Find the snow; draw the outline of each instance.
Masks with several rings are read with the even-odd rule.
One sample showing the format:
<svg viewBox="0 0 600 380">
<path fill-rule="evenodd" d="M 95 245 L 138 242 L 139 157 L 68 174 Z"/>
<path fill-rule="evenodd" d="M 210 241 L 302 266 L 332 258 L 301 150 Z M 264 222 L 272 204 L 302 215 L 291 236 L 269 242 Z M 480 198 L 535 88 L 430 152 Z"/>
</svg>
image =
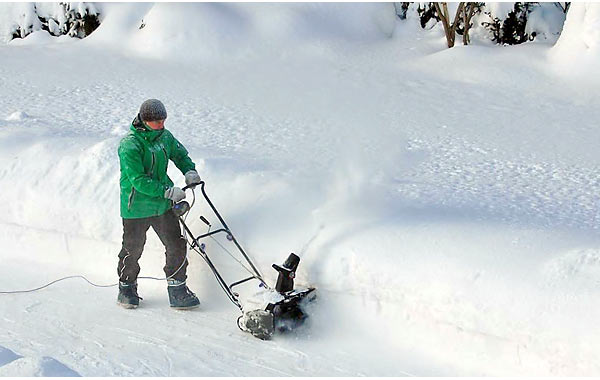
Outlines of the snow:
<svg viewBox="0 0 600 380">
<path fill-rule="evenodd" d="M 561 8 L 557 7 L 555 3 L 539 3 L 539 5 L 533 8 L 529 14 L 527 20 L 526 29 L 526 33 L 531 36 L 534 32 L 537 40 L 549 40 L 555 44 L 561 33 L 565 19 L 565 15 Z"/>
<path fill-rule="evenodd" d="M 0 375 L 17 377 L 15 376 L 42 377 L 80 377 L 80 375 L 57 360 L 51 357 L 43 357 L 39 359 L 35 358 L 23 358 L 12 362 L 0 368 Z"/>
<path fill-rule="evenodd" d="M 332 43 L 349 42 L 366 42 L 389 37 L 394 29 L 395 21 L 393 4 L 338 4 L 334 3 L 264 4 L 232 3 L 199 3 L 189 4 L 158 3 L 154 4 L 102 4 L 106 21 L 88 38 L 89 42 L 95 44 L 100 41 L 149 58 L 192 62 L 196 60 L 211 61 L 269 54 L 285 55 L 296 49 L 321 50 Z"/>
<path fill-rule="evenodd" d="M 39 30 L 40 26 L 39 20 L 35 17 L 34 8 L 34 3 L 14 3 L 10 4 L 2 3 L 0 6 L 0 43 L 7 43 L 15 30 L 19 27 L 23 29 L 33 25 L 34 30 Z"/>
<path fill-rule="evenodd" d="M 598 376 L 600 251 L 597 167 L 600 111 L 595 69 L 583 64 L 577 77 L 561 69 L 573 52 L 593 59 L 596 4 L 573 4 L 557 46 L 541 43 L 502 47 L 478 44 L 447 49 L 441 29 L 421 30 L 416 19 L 390 22 L 385 4 L 102 4 L 104 23 L 88 38 L 59 44 L 32 34 L 27 45 L 0 45 L 0 182 L 3 190 L 0 205 L 0 291 L 33 288 L 63 276 L 81 273 L 98 284 L 116 283 L 116 259 L 122 234 L 119 213 L 117 146 L 144 99 L 161 98 L 169 111 L 167 127 L 188 149 L 214 203 L 270 284 L 277 278 L 271 263 L 281 264 L 291 251 L 301 256 L 296 282 L 319 288 L 307 327 L 265 343 L 236 328 L 238 310 L 228 301 L 201 258 L 191 253 L 188 284 L 202 302 L 199 311 L 170 311 L 164 282 L 140 279 L 141 308 L 129 311 L 116 307 L 116 288 L 98 289 L 80 280 L 69 280 L 30 294 L 0 295 L 0 376 L 351 376 L 457 375 L 534 376 L 563 375 Z M 162 277 L 163 249 L 152 231 L 141 261 L 142 275 Z M 209 238 L 206 250 L 229 283 L 247 274 Z M 207 231 L 200 214 L 218 224 L 198 194 L 188 222 L 195 233 Z M 172 166 L 168 174 L 180 185 L 184 177 Z M 186 20 L 206 20 L 203 27 L 189 28 Z M 239 290 L 250 295 L 259 289 L 248 283 Z"/>
<path fill-rule="evenodd" d="M 46 32 L 41 30 L 39 30 L 29 34 L 25 38 L 12 40 L 9 44 L 12 45 L 17 46 L 38 45 L 49 44 L 57 42 L 60 40 L 65 42 L 69 42 L 70 38 L 65 36 L 57 37 L 52 36 Z"/>
<path fill-rule="evenodd" d="M 22 111 L 16 111 L 4 119 L 7 121 L 22 121 L 30 117 L 29 115 Z"/>
<path fill-rule="evenodd" d="M 508 15 L 508 14 L 514 10 L 514 3 L 508 2 L 491 2 L 485 4 L 485 8 L 490 14 L 492 18 L 497 18 L 503 21 Z"/>
<path fill-rule="evenodd" d="M 588 75 L 597 66 L 600 61 L 600 4 L 596 3 L 572 3 L 572 4 L 567 16 L 562 34 L 552 51 L 551 57 L 555 61 L 556 69 L 560 75 L 572 77 L 577 77 L 581 80 L 583 76 L 587 76 L 586 80 L 596 82 L 598 76 Z"/>
</svg>

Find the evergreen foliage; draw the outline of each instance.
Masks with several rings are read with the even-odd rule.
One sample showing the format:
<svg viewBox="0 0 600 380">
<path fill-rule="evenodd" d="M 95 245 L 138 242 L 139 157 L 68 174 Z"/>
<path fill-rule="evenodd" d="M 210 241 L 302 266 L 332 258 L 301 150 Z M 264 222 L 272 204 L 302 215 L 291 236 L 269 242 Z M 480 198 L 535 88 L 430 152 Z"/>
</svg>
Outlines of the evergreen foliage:
<svg viewBox="0 0 600 380">
<path fill-rule="evenodd" d="M 503 21 L 497 17 L 494 17 L 491 22 L 483 22 L 482 26 L 486 27 L 491 33 L 493 41 L 503 45 L 514 45 L 522 43 L 535 38 L 535 32 L 531 36 L 526 33 L 526 28 L 528 16 L 531 11 L 535 6 L 539 6 L 539 3 L 534 3 L 516 2 L 513 9 Z"/>
<path fill-rule="evenodd" d="M 438 22 L 441 20 L 436 10 L 433 2 L 428 3 L 418 3 L 417 11 L 419 15 L 421 26 L 423 28 L 425 28 L 429 21 L 432 19 L 436 20 Z"/>
<path fill-rule="evenodd" d="M 28 18 L 26 14 L 23 19 L 28 19 L 29 22 L 16 26 L 12 34 L 12 39 L 23 38 L 32 33 L 39 30 L 43 30 L 54 36 L 66 35 L 77 38 L 83 38 L 91 34 L 100 24 L 100 14 L 93 5 L 80 2 L 76 8 L 72 3 L 61 2 L 59 11 L 51 14 L 39 10 L 35 3 L 32 4 L 32 9 L 33 17 Z"/>
</svg>

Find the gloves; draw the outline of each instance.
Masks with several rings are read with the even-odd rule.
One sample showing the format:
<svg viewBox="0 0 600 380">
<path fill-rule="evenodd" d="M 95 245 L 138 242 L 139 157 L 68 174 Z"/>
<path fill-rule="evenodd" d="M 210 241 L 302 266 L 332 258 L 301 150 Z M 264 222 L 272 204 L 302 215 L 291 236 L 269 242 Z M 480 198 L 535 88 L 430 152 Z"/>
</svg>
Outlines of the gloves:
<svg viewBox="0 0 600 380">
<path fill-rule="evenodd" d="M 202 181 L 199 175 L 196 170 L 189 170 L 189 171 L 185 173 L 185 181 L 187 186 L 198 184 Z"/>
<path fill-rule="evenodd" d="M 171 200 L 175 203 L 177 203 L 184 199 L 185 199 L 186 195 L 184 191 L 180 188 L 176 187 L 171 187 L 165 191 L 164 197 Z"/>
</svg>

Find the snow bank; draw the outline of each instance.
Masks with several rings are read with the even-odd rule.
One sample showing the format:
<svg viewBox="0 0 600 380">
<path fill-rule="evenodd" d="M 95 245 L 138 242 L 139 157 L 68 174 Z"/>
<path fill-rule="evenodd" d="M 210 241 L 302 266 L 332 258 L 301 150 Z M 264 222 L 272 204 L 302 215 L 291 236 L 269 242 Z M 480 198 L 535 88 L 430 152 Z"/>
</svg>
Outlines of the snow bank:
<svg viewBox="0 0 600 380">
<path fill-rule="evenodd" d="M 597 333 L 585 330 L 582 325 L 593 325 L 600 315 L 597 308 L 598 294 L 595 289 L 600 271 L 597 248 L 582 257 L 565 235 L 496 226 L 479 226 L 469 223 L 445 222 L 434 217 L 428 218 L 417 212 L 406 210 L 400 222 L 384 225 L 372 221 L 319 236 L 312 250 L 320 258 L 312 260 L 312 278 L 324 288 L 338 295 L 349 293 L 363 302 L 345 305 L 343 311 L 334 309 L 329 317 L 340 324 L 338 333 L 350 330 L 355 322 L 346 314 L 356 313 L 364 326 L 369 326 L 372 334 L 386 336 L 390 347 L 411 347 L 418 352 L 436 352 L 436 357 L 444 357 L 449 364 L 460 362 L 464 373 L 501 375 L 533 373 L 542 374 L 560 373 L 558 362 L 570 368 L 567 373 L 595 373 L 598 369 L 594 362 Z M 590 305 L 569 298 L 566 294 L 582 294 L 580 300 L 589 299 Z M 564 293 L 566 283 L 576 287 Z"/>
<path fill-rule="evenodd" d="M 585 76 L 585 79 L 597 83 L 600 79 L 597 75 L 591 75 L 600 64 L 600 4 L 596 3 L 580 3 L 574 2 L 569 9 L 562 34 L 551 53 L 551 57 L 560 73 L 569 77 L 580 77 Z"/>
<path fill-rule="evenodd" d="M 21 46 L 40 45 L 44 45 L 58 43 L 64 43 L 71 42 L 72 38 L 65 36 L 54 37 L 46 32 L 41 30 L 39 31 L 35 31 L 29 34 L 23 38 L 14 39 L 8 43 L 12 46 Z"/>
<path fill-rule="evenodd" d="M 366 4 L 300 3 L 296 4 L 222 3 L 158 3 L 153 5 L 143 4 L 104 4 L 105 21 L 88 40 L 103 42 L 146 57 L 177 60 L 215 60 L 223 57 L 236 58 L 268 53 L 281 55 L 294 50 L 306 48 L 312 50 L 310 44 L 334 47 L 341 43 L 363 43 L 389 38 L 396 23 L 393 4 Z"/>
<path fill-rule="evenodd" d="M 25 376 L 30 377 L 78 377 L 82 376 L 52 357 L 45 357 L 40 358 L 22 358 L 0 367 L 0 375 L 4 377 L 21 377 Z"/>
</svg>

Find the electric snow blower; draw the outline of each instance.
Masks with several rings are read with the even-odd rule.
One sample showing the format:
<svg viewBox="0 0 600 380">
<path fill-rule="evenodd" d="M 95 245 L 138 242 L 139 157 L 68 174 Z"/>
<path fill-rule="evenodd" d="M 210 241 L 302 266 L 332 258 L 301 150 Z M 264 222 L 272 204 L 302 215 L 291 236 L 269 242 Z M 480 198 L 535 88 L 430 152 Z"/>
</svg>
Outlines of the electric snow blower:
<svg viewBox="0 0 600 380">
<path fill-rule="evenodd" d="M 197 184 L 186 186 L 183 190 L 192 189 L 199 185 L 203 196 L 221 224 L 221 228 L 211 231 L 211 224 L 204 216 L 200 216 L 200 220 L 208 226 L 208 232 L 195 237 L 186 224 L 184 216 L 188 213 L 192 206 L 186 201 L 179 202 L 172 207 L 178 217 L 186 233 L 186 238 L 191 249 L 197 252 L 205 261 L 213 273 L 217 281 L 232 303 L 239 308 L 242 314 L 237 321 L 238 327 L 242 330 L 250 333 L 257 338 L 265 340 L 270 339 L 276 332 L 281 333 L 291 331 L 302 324 L 307 317 L 304 308 L 307 302 L 313 301 L 316 296 L 315 288 L 311 287 L 294 289 L 294 277 L 301 258 L 292 252 L 282 265 L 273 264 L 273 268 L 279 273 L 276 285 L 274 289 L 268 286 L 257 268 L 238 242 L 229 228 L 207 195 L 203 181 Z M 235 258 L 224 246 L 217 242 L 236 261 L 252 275 L 229 284 L 223 278 L 207 254 L 205 243 L 199 243 L 201 239 L 212 237 L 217 234 L 225 234 L 228 241 L 232 242 L 250 267 L 245 266 L 243 262 Z M 246 300 L 244 306 L 240 300 L 240 295 L 231 289 L 252 280 L 258 281 L 261 289 L 253 298 Z"/>
</svg>

